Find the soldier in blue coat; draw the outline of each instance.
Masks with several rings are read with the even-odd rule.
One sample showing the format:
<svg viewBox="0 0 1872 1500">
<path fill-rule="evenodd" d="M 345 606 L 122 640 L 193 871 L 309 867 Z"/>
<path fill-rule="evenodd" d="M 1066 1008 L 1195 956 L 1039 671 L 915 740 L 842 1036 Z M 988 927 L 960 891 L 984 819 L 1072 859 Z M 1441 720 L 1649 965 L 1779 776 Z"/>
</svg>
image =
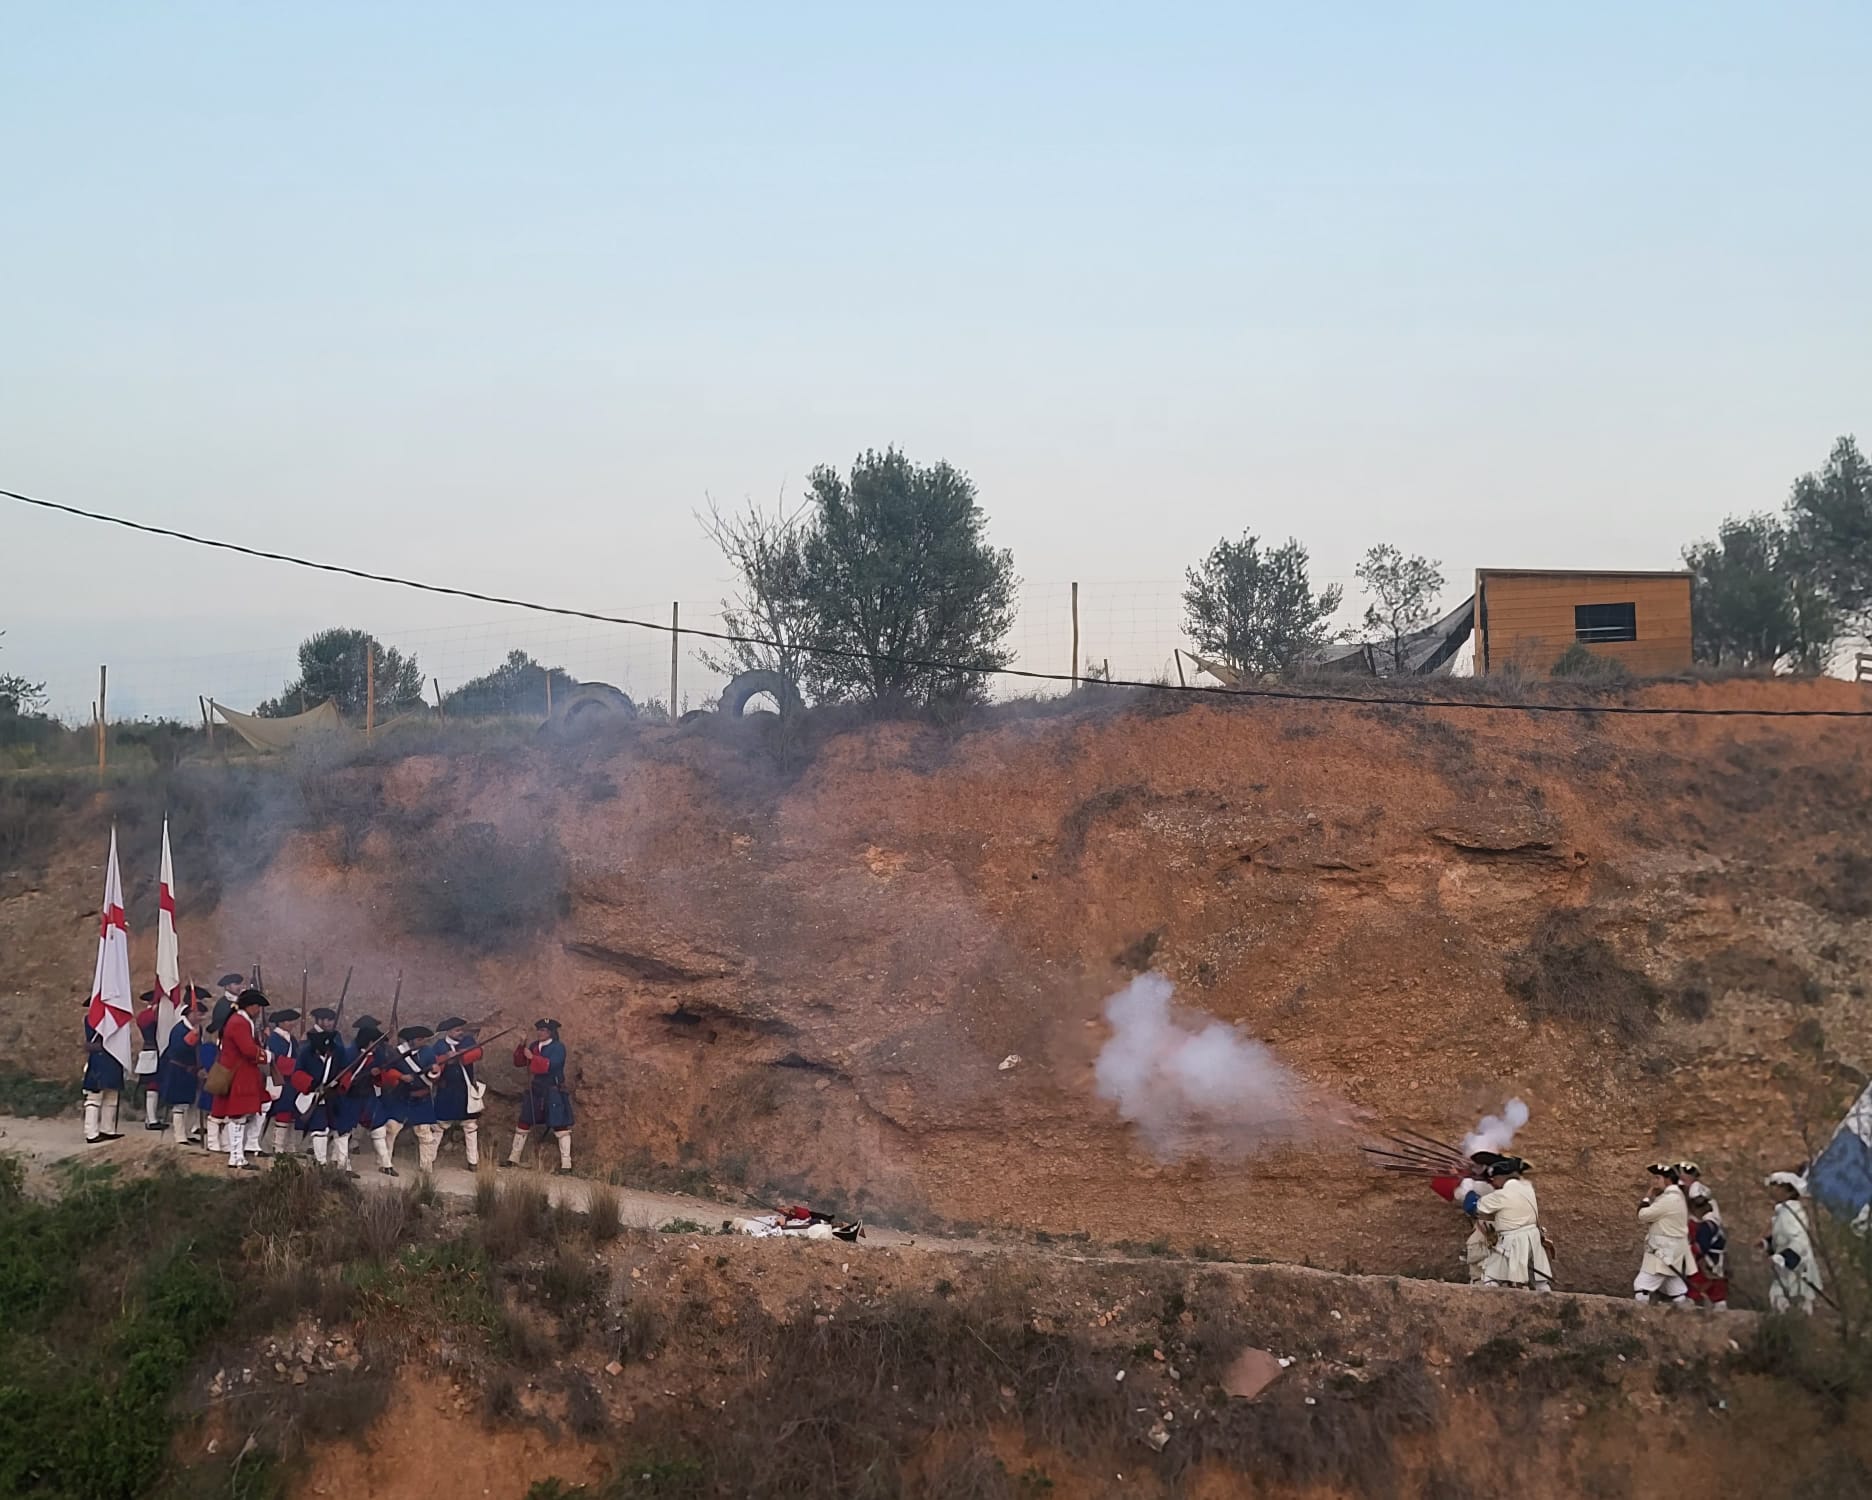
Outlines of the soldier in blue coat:
<svg viewBox="0 0 1872 1500">
<path fill-rule="evenodd" d="M 297 1128 L 306 1138 L 315 1161 L 324 1166 L 331 1161 L 333 1140 L 348 1080 L 344 1074 L 353 1057 L 336 1030 L 337 1013 L 327 1007 L 312 1011 L 308 1033 L 295 1054 L 286 1097 L 294 1109 Z M 337 1165 L 348 1171 L 349 1131 L 344 1132 L 342 1158 Z"/>
<path fill-rule="evenodd" d="M 560 1158 L 559 1175 L 572 1175 L 572 1104 L 565 1080 L 568 1052 L 559 1037 L 560 1024 L 556 1019 L 544 1018 L 535 1021 L 535 1041 L 517 1046 L 512 1057 L 515 1066 L 528 1070 L 528 1087 L 522 1098 L 519 1119 L 509 1159 L 501 1164 L 505 1167 L 519 1165 L 534 1128 L 550 1128 L 558 1143 Z"/>
<path fill-rule="evenodd" d="M 475 1069 L 485 1054 L 466 1022 L 457 1016 L 438 1021 L 436 1038 L 427 1051 L 427 1066 L 436 1090 L 436 1143 L 438 1150 L 452 1124 L 462 1128 L 466 1163 L 471 1170 L 478 1167 L 478 1121 L 486 1088 L 477 1079 Z"/>
<path fill-rule="evenodd" d="M 83 1078 L 84 1100 L 84 1138 L 87 1144 L 122 1139 L 117 1130 L 121 1092 L 125 1081 L 124 1067 L 116 1057 L 106 1050 L 97 1031 L 87 1021 L 84 1030 L 87 1047 L 87 1060 Z"/>
<path fill-rule="evenodd" d="M 196 1105 L 204 1069 L 198 1058 L 198 1044 L 201 1040 L 202 1018 L 193 1005 L 172 1026 L 164 1042 L 157 1078 L 160 1103 L 168 1108 L 172 1143 L 181 1147 L 200 1136 L 193 1127 L 202 1119 Z M 208 998 L 204 992 L 197 991 L 197 998 Z M 182 999 L 187 1003 L 188 995 L 186 989 Z"/>
<path fill-rule="evenodd" d="M 269 1128 L 266 1144 L 270 1149 L 249 1154 L 284 1154 L 290 1147 L 290 1136 L 297 1122 L 289 1078 L 295 1070 L 298 1041 L 291 1028 L 302 1019 L 297 1008 L 285 1008 L 268 1013 L 264 1043 L 267 1055 L 264 1061 L 263 1081 L 268 1097 L 264 1110 Z"/>
<path fill-rule="evenodd" d="M 427 1072 L 433 1061 L 428 1047 L 436 1033 L 429 1027 L 417 1025 L 404 1028 L 399 1032 L 400 1045 L 396 1053 L 396 1065 L 402 1077 L 399 1085 L 403 1104 L 403 1122 L 417 1138 L 419 1171 L 433 1173 L 440 1136 L 437 1120 L 437 1106 L 433 1082 Z"/>
</svg>

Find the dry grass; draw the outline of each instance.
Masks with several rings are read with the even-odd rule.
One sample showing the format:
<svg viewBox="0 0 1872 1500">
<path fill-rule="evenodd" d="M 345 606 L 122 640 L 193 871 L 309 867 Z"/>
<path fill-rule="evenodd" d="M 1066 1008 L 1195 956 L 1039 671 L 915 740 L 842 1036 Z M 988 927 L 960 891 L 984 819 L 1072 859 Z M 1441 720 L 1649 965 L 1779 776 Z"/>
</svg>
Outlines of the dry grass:
<svg viewBox="0 0 1872 1500">
<path fill-rule="evenodd" d="M 594 1242 L 603 1243 L 617 1239 L 623 1230 L 621 1197 L 617 1190 L 609 1184 L 595 1182 L 588 1188 L 586 1218 L 586 1228 Z"/>
<path fill-rule="evenodd" d="M 528 1181 L 498 1180 L 490 1184 L 484 1180 L 477 1183 L 476 1209 L 480 1219 L 480 1240 L 490 1257 L 497 1262 L 511 1261 L 530 1248 L 556 1243 L 559 1227 L 544 1187 Z"/>
</svg>

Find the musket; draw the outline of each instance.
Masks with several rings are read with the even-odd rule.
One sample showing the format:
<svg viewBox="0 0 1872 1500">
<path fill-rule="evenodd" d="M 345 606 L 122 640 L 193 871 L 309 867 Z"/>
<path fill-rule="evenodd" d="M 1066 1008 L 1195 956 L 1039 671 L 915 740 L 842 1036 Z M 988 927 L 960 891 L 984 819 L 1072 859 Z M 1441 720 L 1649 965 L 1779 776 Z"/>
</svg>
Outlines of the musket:
<svg viewBox="0 0 1872 1500">
<path fill-rule="evenodd" d="M 309 970 L 302 967 L 302 982 L 301 1003 L 300 1010 L 303 1018 L 307 1015 L 309 1004 L 308 990 L 309 986 Z"/>
<path fill-rule="evenodd" d="M 344 1008 L 352 975 L 352 968 L 348 966 L 345 978 L 338 1001 L 335 1014 L 334 1031 L 338 1031 L 341 1025 Z"/>
<path fill-rule="evenodd" d="M 432 1067 L 438 1072 L 454 1062 L 466 1051 L 471 1049 L 462 1047 L 438 1057 Z M 484 1039 L 477 1039 L 474 1045 L 484 1049 L 495 1042 L 519 1029 L 518 1027 L 509 1027 Z"/>
<path fill-rule="evenodd" d="M 393 1002 L 390 1020 L 386 1032 L 386 1037 L 392 1038 L 396 1037 L 397 1028 L 396 1024 L 400 999 L 400 993 L 403 981 L 403 974 L 399 970 L 393 993 Z"/>
</svg>

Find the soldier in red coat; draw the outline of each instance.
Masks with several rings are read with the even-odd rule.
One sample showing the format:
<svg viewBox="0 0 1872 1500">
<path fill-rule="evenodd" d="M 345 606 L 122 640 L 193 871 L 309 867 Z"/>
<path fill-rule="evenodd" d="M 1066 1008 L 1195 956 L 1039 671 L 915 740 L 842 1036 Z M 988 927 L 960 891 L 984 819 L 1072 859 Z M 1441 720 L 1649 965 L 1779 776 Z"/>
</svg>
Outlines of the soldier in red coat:
<svg viewBox="0 0 1872 1500">
<path fill-rule="evenodd" d="M 248 1162 L 247 1151 L 258 1147 L 262 1115 L 267 1098 L 262 1069 L 269 1063 L 260 1039 L 261 1018 L 267 1003 L 264 994 L 250 987 L 239 995 L 235 1009 L 224 1024 L 217 1061 L 231 1073 L 228 1091 L 214 1098 L 212 1117 L 223 1122 L 231 1169 L 259 1170 L 257 1163 Z"/>
</svg>

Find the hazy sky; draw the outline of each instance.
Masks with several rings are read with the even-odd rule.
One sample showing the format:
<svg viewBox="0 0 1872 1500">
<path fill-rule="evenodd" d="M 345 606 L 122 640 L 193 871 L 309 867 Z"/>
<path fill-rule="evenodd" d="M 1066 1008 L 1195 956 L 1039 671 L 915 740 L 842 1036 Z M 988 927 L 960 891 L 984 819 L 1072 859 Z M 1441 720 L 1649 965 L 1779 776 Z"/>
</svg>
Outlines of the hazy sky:
<svg viewBox="0 0 1872 1500">
<path fill-rule="evenodd" d="M 1020 643 L 1062 669 L 1064 582 L 1103 580 L 1116 649 L 1152 666 L 1175 644 L 1175 579 L 1222 534 L 1298 535 L 1330 579 L 1383 538 L 1443 559 L 1455 594 L 1476 565 L 1664 567 L 1727 512 L 1774 505 L 1843 431 L 1872 436 L 1870 6 L 1703 4 L 1209 6 L 5 5 L 0 71 L 0 486 L 290 550 L 611 611 L 719 598 L 723 573 L 692 518 L 703 499 L 796 494 L 809 467 L 888 443 L 968 469 L 1037 601 Z M 350 622 L 421 637 L 446 683 L 500 655 L 500 614 L 138 539 L 0 504 L 0 667 L 50 679 L 56 708 L 82 712 L 108 658 L 116 707 L 173 711 L 202 690 L 249 701 L 287 675 L 286 648 L 313 626 Z M 618 646 L 617 675 L 667 672 L 667 641 Z"/>
</svg>

